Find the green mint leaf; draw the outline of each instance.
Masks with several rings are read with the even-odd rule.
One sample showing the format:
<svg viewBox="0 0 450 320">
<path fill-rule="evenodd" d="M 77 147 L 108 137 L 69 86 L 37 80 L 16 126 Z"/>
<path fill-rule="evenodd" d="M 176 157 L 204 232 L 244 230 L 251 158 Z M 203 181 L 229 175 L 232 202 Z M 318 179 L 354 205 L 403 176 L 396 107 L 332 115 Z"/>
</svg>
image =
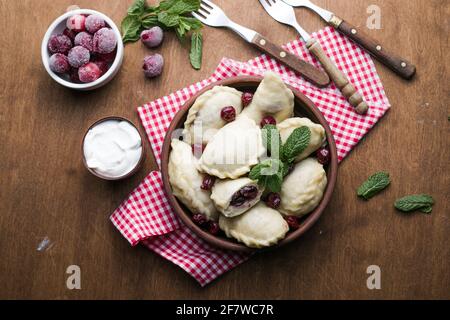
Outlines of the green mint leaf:
<svg viewBox="0 0 450 320">
<path fill-rule="evenodd" d="M 146 1 L 144 0 L 135 0 L 133 4 L 129 7 L 128 12 L 129 15 L 134 15 L 139 16 L 144 13 L 144 11 L 146 8 Z"/>
<path fill-rule="evenodd" d="M 178 1 L 167 10 L 168 13 L 172 14 L 181 15 L 195 11 L 199 9 L 200 7 L 200 0 L 182 0 Z"/>
<path fill-rule="evenodd" d="M 202 61 L 202 57 L 203 39 L 202 34 L 197 31 L 192 34 L 191 41 L 191 45 L 190 56 L 189 54 L 191 64 L 194 69 L 199 70 L 201 67 Z"/>
<path fill-rule="evenodd" d="M 154 15 L 150 16 L 148 16 L 142 20 L 142 27 L 146 29 L 147 29 L 151 28 L 155 26 L 159 26 L 158 19 L 158 17 Z"/>
<path fill-rule="evenodd" d="M 358 196 L 368 200 L 387 187 L 390 183 L 389 174 L 384 172 L 378 172 L 373 175 L 358 188 L 357 193 Z"/>
<path fill-rule="evenodd" d="M 128 16 L 124 18 L 121 25 L 123 40 L 124 43 L 137 41 L 139 39 L 140 35 L 141 27 L 142 29 L 141 23 L 138 17 L 132 15 L 128 15 Z"/>
<path fill-rule="evenodd" d="M 281 176 L 277 174 L 278 175 L 268 176 L 266 183 L 266 189 L 267 189 L 271 192 L 279 193 L 280 192 L 282 187 L 283 177 L 279 177 Z"/>
<path fill-rule="evenodd" d="M 166 1 L 162 1 L 159 3 L 158 10 L 162 11 L 166 11 L 176 4 L 177 1 L 180 1 L 178 0 L 164 0 Z"/>
<path fill-rule="evenodd" d="M 292 163 L 298 155 L 300 155 L 308 146 L 310 142 L 311 136 L 311 132 L 309 128 L 305 126 L 295 129 L 289 137 L 286 142 L 283 146 L 281 150 L 281 156 L 282 160 L 288 163 Z"/>
<path fill-rule="evenodd" d="M 406 196 L 397 200 L 394 204 L 395 208 L 401 211 L 406 212 L 410 212 L 414 211 L 419 210 L 424 213 L 431 213 L 434 202 L 433 198 L 431 196 L 424 194 L 419 194 L 417 195 L 412 195 Z"/>
<path fill-rule="evenodd" d="M 271 159 L 267 159 L 261 162 L 257 165 L 253 167 L 249 174 L 249 178 L 258 182 L 262 186 L 268 189 L 273 192 L 280 192 L 282 183 L 286 169 L 284 163 L 277 159 Z"/>
<path fill-rule="evenodd" d="M 169 28 L 177 26 L 179 23 L 179 17 L 178 15 L 170 14 L 166 12 L 162 12 L 158 14 L 158 21 L 166 27 Z"/>
<path fill-rule="evenodd" d="M 282 143 L 280 135 L 278 130 L 276 126 L 274 125 L 265 125 L 263 129 L 262 130 L 262 139 L 263 145 L 267 150 L 270 154 L 274 154 L 275 156 L 279 156 L 280 150 Z"/>
</svg>

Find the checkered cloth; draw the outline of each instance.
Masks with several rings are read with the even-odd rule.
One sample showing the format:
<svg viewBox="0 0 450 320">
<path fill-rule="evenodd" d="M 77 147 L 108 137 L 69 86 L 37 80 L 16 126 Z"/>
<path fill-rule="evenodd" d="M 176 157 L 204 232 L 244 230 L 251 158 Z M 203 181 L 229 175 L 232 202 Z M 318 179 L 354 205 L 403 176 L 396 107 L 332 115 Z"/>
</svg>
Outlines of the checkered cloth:
<svg viewBox="0 0 450 320">
<path fill-rule="evenodd" d="M 291 85 L 312 100 L 325 116 L 333 132 L 337 145 L 339 161 L 341 161 L 386 112 L 390 106 L 373 62 L 369 55 L 354 44 L 328 26 L 314 35 L 329 56 L 348 77 L 370 106 L 369 114 L 365 116 L 358 115 L 342 95 L 333 83 L 328 88 L 319 89 L 274 60 L 264 55 L 258 57 L 245 63 L 224 58 L 211 77 L 162 98 L 139 107 L 138 112 L 152 146 L 156 159 L 159 164 L 165 134 L 174 116 L 186 101 L 204 87 L 219 80 L 238 75 L 254 75 L 263 76 L 267 69 L 278 73 L 286 83 Z M 121 233 L 133 246 L 141 243 L 158 254 L 178 265 L 191 275 L 203 286 L 248 259 L 250 255 L 221 250 L 204 242 L 185 226 L 172 210 L 163 191 L 161 176 L 159 170 L 151 173 L 130 195 L 111 216 L 111 220 Z M 286 49 L 320 68 L 320 64 L 309 53 L 302 41 L 296 40 L 284 46 Z"/>
</svg>

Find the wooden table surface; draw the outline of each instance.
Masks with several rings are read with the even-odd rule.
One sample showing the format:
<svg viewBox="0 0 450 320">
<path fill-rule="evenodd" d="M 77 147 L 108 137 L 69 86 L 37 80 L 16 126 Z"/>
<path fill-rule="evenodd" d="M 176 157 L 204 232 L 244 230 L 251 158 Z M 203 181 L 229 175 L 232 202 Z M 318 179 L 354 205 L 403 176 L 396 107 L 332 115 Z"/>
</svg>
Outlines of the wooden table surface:
<svg viewBox="0 0 450 320">
<path fill-rule="evenodd" d="M 245 61 L 259 54 L 230 31 L 204 28 L 204 62 L 201 71 L 191 70 L 188 59 L 188 48 L 181 46 L 173 34 L 168 34 L 162 48 L 148 51 L 139 43 L 126 46 L 124 66 L 111 84 L 95 92 L 81 93 L 70 91 L 54 83 L 43 68 L 40 53 L 41 40 L 49 24 L 71 4 L 73 0 L 9 0 L 0 2 L 1 21 L 0 96 L 0 298 L 54 299 L 329 299 L 450 298 L 449 193 L 449 155 L 450 111 L 448 35 L 450 6 L 446 0 L 315 0 L 357 26 L 365 29 L 368 5 L 375 4 L 381 8 L 382 30 L 365 30 L 417 65 L 418 74 L 414 81 L 405 82 L 377 62 L 377 67 L 392 106 L 390 111 L 340 166 L 338 181 L 332 201 L 320 220 L 302 239 L 282 249 L 257 256 L 203 289 L 181 269 L 142 247 L 131 248 L 107 218 L 127 195 L 156 166 L 149 151 L 144 169 L 127 181 L 114 183 L 104 182 L 90 175 L 81 164 L 80 142 L 86 128 L 97 119 L 111 115 L 125 116 L 140 124 L 135 107 L 209 76 L 223 56 Z M 296 38 L 296 32 L 270 19 L 256 0 L 215 0 L 236 20 L 282 44 Z M 393 207 L 395 198 L 412 193 L 430 193 L 436 200 L 432 215 L 398 213 Z M 386 169 L 391 175 L 393 183 L 385 192 L 368 202 L 356 199 L 355 190 L 370 173 Z M 96 9 L 110 16 L 116 23 L 120 22 L 132 0 L 80 0 L 77 4 L 81 7 Z M 140 69 L 143 56 L 153 52 L 162 52 L 166 61 L 163 76 L 154 80 L 145 80 Z M 81 268 L 81 290 L 67 290 L 66 267 L 78 264 Z M 382 290 L 368 290 L 366 285 L 368 265 L 380 265 Z M 307 30 L 314 31 L 324 26 L 323 22 L 310 12 L 298 9 L 298 17 Z M 39 253 L 36 247 L 46 236 L 51 242 L 51 248 Z"/>
</svg>

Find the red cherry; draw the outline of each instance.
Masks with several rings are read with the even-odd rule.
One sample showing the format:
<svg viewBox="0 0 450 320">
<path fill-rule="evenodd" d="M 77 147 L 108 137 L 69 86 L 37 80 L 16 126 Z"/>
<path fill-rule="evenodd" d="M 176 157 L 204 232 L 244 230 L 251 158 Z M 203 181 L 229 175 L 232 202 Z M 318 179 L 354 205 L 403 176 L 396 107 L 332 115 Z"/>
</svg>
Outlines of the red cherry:
<svg viewBox="0 0 450 320">
<path fill-rule="evenodd" d="M 220 231 L 220 228 L 218 223 L 211 221 L 209 224 L 208 228 L 208 232 L 213 235 L 217 235 Z"/>
<path fill-rule="evenodd" d="M 205 225 L 207 222 L 207 220 L 205 216 L 201 214 L 194 214 L 192 217 L 193 222 L 197 225 L 201 227 Z"/>
<path fill-rule="evenodd" d="M 286 216 L 285 219 L 289 226 L 290 230 L 295 230 L 299 229 L 300 225 L 299 224 L 298 218 L 294 216 Z"/>
<path fill-rule="evenodd" d="M 281 203 L 281 198 L 279 194 L 277 193 L 273 193 L 273 192 L 268 194 L 265 200 L 266 204 L 271 208 L 276 209 L 278 209 Z"/>
<path fill-rule="evenodd" d="M 265 125 L 276 125 L 276 121 L 274 117 L 272 116 L 267 116 L 262 119 L 260 124 L 261 128 L 264 128 Z"/>
<path fill-rule="evenodd" d="M 234 121 L 236 117 L 236 111 L 234 107 L 230 106 L 226 107 L 224 107 L 221 111 L 221 117 L 224 121 L 228 123 Z"/>
<path fill-rule="evenodd" d="M 242 99 L 242 103 L 244 108 L 246 107 L 252 102 L 253 98 L 254 95 L 252 93 L 248 92 L 244 92 L 241 99 Z"/>
<path fill-rule="evenodd" d="M 211 190 L 214 185 L 216 178 L 212 176 L 208 175 L 206 175 L 203 180 L 201 187 L 201 189 L 206 191 Z"/>
<path fill-rule="evenodd" d="M 326 165 L 330 162 L 331 158 L 331 154 L 328 148 L 325 147 L 318 149 L 316 154 L 318 162 L 323 165 Z"/>
</svg>

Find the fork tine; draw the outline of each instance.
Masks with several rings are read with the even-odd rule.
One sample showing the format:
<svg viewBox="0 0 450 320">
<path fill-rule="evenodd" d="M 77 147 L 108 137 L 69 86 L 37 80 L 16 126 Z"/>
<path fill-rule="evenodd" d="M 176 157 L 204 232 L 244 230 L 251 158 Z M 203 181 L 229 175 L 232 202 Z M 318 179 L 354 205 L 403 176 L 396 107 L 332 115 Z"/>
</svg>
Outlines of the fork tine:
<svg viewBox="0 0 450 320">
<path fill-rule="evenodd" d="M 206 17 L 200 13 L 198 12 L 191 12 L 192 16 L 201 21 L 202 22 L 204 22 L 206 19 Z"/>
<path fill-rule="evenodd" d="M 206 4 L 207 5 L 211 7 L 211 9 L 214 9 L 215 6 L 211 1 L 207 0 L 201 0 L 201 2 Z"/>
<path fill-rule="evenodd" d="M 200 6 L 199 10 L 197 11 L 201 12 L 201 10 L 205 12 L 206 14 L 210 14 L 210 11 L 211 9 L 205 6 Z"/>
</svg>

